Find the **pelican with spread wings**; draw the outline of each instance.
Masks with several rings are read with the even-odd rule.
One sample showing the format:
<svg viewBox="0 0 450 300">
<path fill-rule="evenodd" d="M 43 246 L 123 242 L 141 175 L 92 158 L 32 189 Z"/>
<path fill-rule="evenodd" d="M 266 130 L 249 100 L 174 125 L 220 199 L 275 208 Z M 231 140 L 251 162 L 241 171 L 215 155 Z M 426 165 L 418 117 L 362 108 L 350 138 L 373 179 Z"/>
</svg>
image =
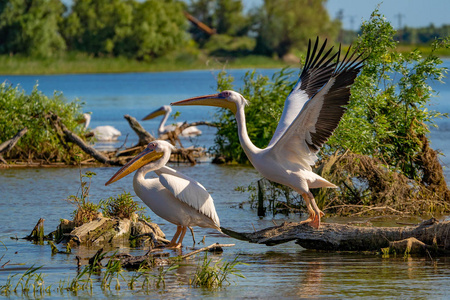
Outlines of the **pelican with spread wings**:
<svg viewBox="0 0 450 300">
<path fill-rule="evenodd" d="M 319 228 L 321 217 L 325 214 L 318 208 L 310 188 L 336 188 L 336 186 L 313 172 L 311 167 L 317 159 L 316 154 L 333 133 L 346 109 L 350 96 L 350 89 L 357 75 L 362 67 L 361 55 L 358 55 L 349 48 L 342 61 L 340 61 L 341 48 L 332 55 L 333 46 L 326 51 L 326 39 L 320 48 L 318 38 L 313 47 L 310 40 L 304 67 L 298 81 L 286 99 L 283 112 L 276 130 L 268 146 L 264 149 L 257 148 L 251 141 L 247 132 L 244 108 L 248 102 L 242 95 L 234 91 L 227 90 L 216 94 L 191 98 L 173 103 L 171 105 L 205 105 L 226 108 L 230 109 L 235 115 L 240 143 L 253 166 L 265 177 L 270 180 L 290 187 L 300 194 L 305 201 L 310 217 L 304 221 L 315 228 Z"/>
<path fill-rule="evenodd" d="M 183 239 L 188 227 L 195 226 L 216 229 L 221 232 L 219 219 L 215 209 L 213 199 L 203 186 L 193 179 L 165 165 L 170 159 L 171 151 L 176 148 L 166 141 L 157 140 L 148 144 L 146 148 L 118 171 L 105 185 L 108 185 L 126 176 L 136 170 L 133 181 L 133 188 L 140 199 L 157 215 L 171 223 L 177 225 L 177 230 L 173 238 L 167 247 L 181 247 Z M 153 170 L 159 177 L 146 179 L 145 175 Z"/>
</svg>

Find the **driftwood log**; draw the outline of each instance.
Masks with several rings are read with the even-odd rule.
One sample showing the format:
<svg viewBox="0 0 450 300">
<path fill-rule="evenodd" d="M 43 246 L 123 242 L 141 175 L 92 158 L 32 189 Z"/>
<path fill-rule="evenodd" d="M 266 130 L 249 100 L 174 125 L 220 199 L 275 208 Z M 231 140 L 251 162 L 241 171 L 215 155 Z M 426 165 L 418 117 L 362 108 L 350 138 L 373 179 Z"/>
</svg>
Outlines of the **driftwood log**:
<svg viewBox="0 0 450 300">
<path fill-rule="evenodd" d="M 138 136 L 139 140 L 137 144 L 133 147 L 142 146 L 146 146 L 151 142 L 155 140 L 155 138 L 143 128 L 139 122 L 133 117 L 129 115 L 124 115 L 124 117 L 128 122 L 130 126 Z"/>
<path fill-rule="evenodd" d="M 16 144 L 20 138 L 26 134 L 28 130 L 27 127 L 26 127 L 21 130 L 19 130 L 17 134 L 12 138 L 0 144 L 0 161 L 6 164 L 8 164 L 7 163 L 2 156 L 1 153 L 6 152 L 12 149 Z"/>
<path fill-rule="evenodd" d="M 333 251 L 376 251 L 390 246 L 390 242 L 399 241 L 413 237 L 427 245 L 431 245 L 445 251 L 450 251 L 450 221 L 439 222 L 434 218 L 423 222 L 416 226 L 396 227 L 364 227 L 327 223 L 322 223 L 319 229 L 314 229 L 306 224 L 294 223 L 287 223 L 250 233 L 240 233 L 226 228 L 222 228 L 223 233 L 235 238 L 253 243 L 263 244 L 270 246 L 285 243 L 290 241 L 294 241 L 304 248 L 309 249 Z"/>
</svg>

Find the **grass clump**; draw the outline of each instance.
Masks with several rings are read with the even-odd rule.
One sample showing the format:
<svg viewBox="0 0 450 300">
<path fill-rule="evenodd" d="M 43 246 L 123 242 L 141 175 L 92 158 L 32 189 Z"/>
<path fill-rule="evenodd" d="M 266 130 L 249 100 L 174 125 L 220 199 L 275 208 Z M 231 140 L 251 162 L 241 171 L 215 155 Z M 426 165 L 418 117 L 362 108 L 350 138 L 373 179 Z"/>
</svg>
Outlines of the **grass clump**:
<svg viewBox="0 0 450 300">
<path fill-rule="evenodd" d="M 133 200 L 131 194 L 128 192 L 124 192 L 116 197 L 110 197 L 105 200 L 101 200 L 99 205 L 102 210 L 103 216 L 112 218 L 115 217 L 123 219 L 124 218 L 131 219 L 134 213 L 136 213 L 141 216 L 143 216 L 142 212 L 146 209 L 138 205 L 138 203 Z"/>
<path fill-rule="evenodd" d="M 206 251 L 205 255 L 201 265 L 199 265 L 194 276 L 194 278 L 191 282 L 192 287 L 200 287 L 212 290 L 222 287 L 224 283 L 231 284 L 229 276 L 236 276 L 242 278 L 246 278 L 241 273 L 236 267 L 238 265 L 243 263 L 237 261 L 237 257 L 231 262 L 225 262 L 221 264 L 222 260 L 217 261 L 215 264 L 212 264 L 212 259 L 208 259 Z"/>
<path fill-rule="evenodd" d="M 9 276 L 5 284 L 0 286 L 0 294 L 8 297 L 13 293 L 17 295 L 20 293 L 24 296 L 29 296 L 29 293 L 32 293 L 33 297 L 43 297 L 45 294 L 50 295 L 51 293 L 51 286 L 45 287 L 44 278 L 43 273 L 37 273 L 38 270 L 42 268 L 42 266 L 38 267 L 34 267 L 34 265 L 27 270 L 21 275 L 14 286 L 13 279 L 20 274 Z"/>
</svg>

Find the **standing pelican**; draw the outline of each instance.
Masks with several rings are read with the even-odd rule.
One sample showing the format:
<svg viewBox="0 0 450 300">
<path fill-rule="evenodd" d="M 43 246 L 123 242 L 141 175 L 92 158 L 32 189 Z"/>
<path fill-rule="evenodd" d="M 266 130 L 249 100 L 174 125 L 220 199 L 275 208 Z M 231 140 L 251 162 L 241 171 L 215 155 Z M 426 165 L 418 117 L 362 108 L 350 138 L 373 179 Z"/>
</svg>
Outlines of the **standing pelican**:
<svg viewBox="0 0 450 300">
<path fill-rule="evenodd" d="M 158 109 L 144 117 L 143 120 L 149 120 L 158 116 L 164 115 L 158 128 L 158 132 L 159 136 L 175 130 L 176 128 L 180 127 L 183 123 L 178 121 L 176 125 L 170 125 L 164 126 L 172 110 L 172 108 L 168 105 L 163 105 Z M 190 126 L 185 129 L 181 132 L 180 136 L 185 137 L 192 137 L 200 135 L 203 132 L 195 126 Z"/>
<path fill-rule="evenodd" d="M 104 125 L 106 126 L 99 126 L 93 129 L 92 131 L 99 142 L 100 141 L 104 142 L 107 141 L 116 141 L 121 134 L 121 132 L 112 126 L 108 125 Z M 83 115 L 85 122 L 85 130 L 87 129 L 90 123 L 91 119 L 91 115 L 87 113 L 84 113 Z"/>
<path fill-rule="evenodd" d="M 145 150 L 139 154 L 124 166 L 115 174 L 111 178 L 105 185 L 108 185 L 124 177 L 138 169 L 133 178 L 133 187 L 135 192 L 142 201 L 155 213 L 162 218 L 173 224 L 177 225 L 177 230 L 168 247 L 181 247 L 182 241 L 188 227 L 193 226 L 216 229 L 221 232 L 219 219 L 216 212 L 212 197 L 201 184 L 187 176 L 165 165 L 169 160 L 172 150 L 175 149 L 170 143 L 160 140 L 149 143 Z M 146 179 L 144 175 L 153 170 L 158 176 L 158 178 Z"/>
<path fill-rule="evenodd" d="M 240 94 L 233 91 L 226 91 L 216 94 L 192 98 L 173 103 L 171 105 L 205 105 L 221 107 L 230 109 L 235 115 L 237 123 L 239 139 L 244 151 L 252 164 L 262 175 L 268 179 L 290 187 L 303 196 L 310 216 L 305 222 L 315 228 L 319 228 L 321 216 L 325 214 L 318 208 L 310 189 L 323 187 L 336 188 L 336 186 L 313 172 L 311 167 L 317 159 L 316 154 L 332 134 L 346 109 L 344 106 L 348 103 L 350 95 L 350 88 L 362 66 L 362 61 L 358 61 L 361 55 L 354 58 L 356 51 L 350 54 L 350 48 L 341 63 L 339 59 L 341 49 L 329 58 L 333 46 L 325 54 L 326 40 L 318 50 L 318 38 L 312 50 L 310 40 L 307 55 L 304 67 L 298 81 L 286 100 L 282 115 L 276 130 L 267 148 L 261 149 L 255 146 L 250 140 L 247 132 L 244 108 L 248 101 Z M 337 62 L 333 61 L 337 56 Z"/>
</svg>

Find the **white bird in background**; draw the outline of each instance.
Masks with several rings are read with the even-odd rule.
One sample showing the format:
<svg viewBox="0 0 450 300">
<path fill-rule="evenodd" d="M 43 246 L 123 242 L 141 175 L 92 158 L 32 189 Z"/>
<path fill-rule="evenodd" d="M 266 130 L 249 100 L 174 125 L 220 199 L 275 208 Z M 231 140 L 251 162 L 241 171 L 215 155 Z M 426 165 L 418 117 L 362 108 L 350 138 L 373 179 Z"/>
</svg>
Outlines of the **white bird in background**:
<svg viewBox="0 0 450 300">
<path fill-rule="evenodd" d="M 180 127 L 183 123 L 178 121 L 175 126 L 175 124 L 164 126 L 169 116 L 173 109 L 168 105 L 163 105 L 158 109 L 144 117 L 143 120 L 148 120 L 156 117 L 161 115 L 165 115 L 164 116 L 159 126 L 158 131 L 159 136 L 175 130 L 176 128 Z M 180 136 L 185 137 L 194 137 L 199 135 L 203 132 L 195 126 L 190 126 L 185 129 L 181 132 Z"/>
<path fill-rule="evenodd" d="M 176 148 L 166 141 L 158 140 L 149 143 L 145 150 L 135 157 L 118 171 L 105 185 L 108 185 L 124 177 L 138 169 L 134 176 L 133 183 L 133 187 L 135 192 L 142 201 L 155 213 L 162 218 L 173 224 L 177 225 L 177 230 L 168 247 L 181 247 L 182 241 L 188 227 L 193 226 L 216 229 L 221 232 L 219 219 L 217 215 L 212 197 L 201 184 L 187 176 L 165 165 L 170 159 L 171 151 Z M 153 170 L 158 176 L 158 178 L 146 179 L 144 175 Z"/>
<path fill-rule="evenodd" d="M 316 154 L 332 134 L 346 109 L 344 106 L 348 104 L 350 96 L 350 88 L 362 66 L 362 61 L 358 61 L 361 55 L 354 58 L 356 51 L 351 54 L 349 49 L 343 60 L 339 61 L 341 49 L 329 57 L 333 47 L 325 52 L 326 40 L 318 50 L 318 38 L 312 50 L 310 40 L 304 67 L 298 81 L 285 101 L 284 109 L 276 130 L 267 148 L 261 149 L 255 146 L 251 141 L 247 132 L 244 108 L 248 101 L 240 94 L 233 91 L 226 91 L 216 94 L 192 98 L 172 103 L 172 105 L 202 105 L 215 106 L 229 109 L 235 114 L 241 146 L 252 164 L 263 176 L 270 180 L 290 187 L 302 195 L 309 212 L 309 218 L 304 221 L 314 228 L 319 228 L 321 216 L 325 214 L 318 208 L 310 188 L 336 188 L 336 186 L 313 172 L 311 167 L 317 159 Z M 337 61 L 333 62 L 336 57 Z"/>
<path fill-rule="evenodd" d="M 93 129 L 92 131 L 97 139 L 99 141 L 103 142 L 112 141 L 116 141 L 121 134 L 121 132 L 112 126 L 107 125 L 105 126 L 99 126 Z M 91 115 L 87 113 L 84 113 L 83 116 L 85 120 L 85 130 L 87 130 L 91 120 Z"/>
</svg>

